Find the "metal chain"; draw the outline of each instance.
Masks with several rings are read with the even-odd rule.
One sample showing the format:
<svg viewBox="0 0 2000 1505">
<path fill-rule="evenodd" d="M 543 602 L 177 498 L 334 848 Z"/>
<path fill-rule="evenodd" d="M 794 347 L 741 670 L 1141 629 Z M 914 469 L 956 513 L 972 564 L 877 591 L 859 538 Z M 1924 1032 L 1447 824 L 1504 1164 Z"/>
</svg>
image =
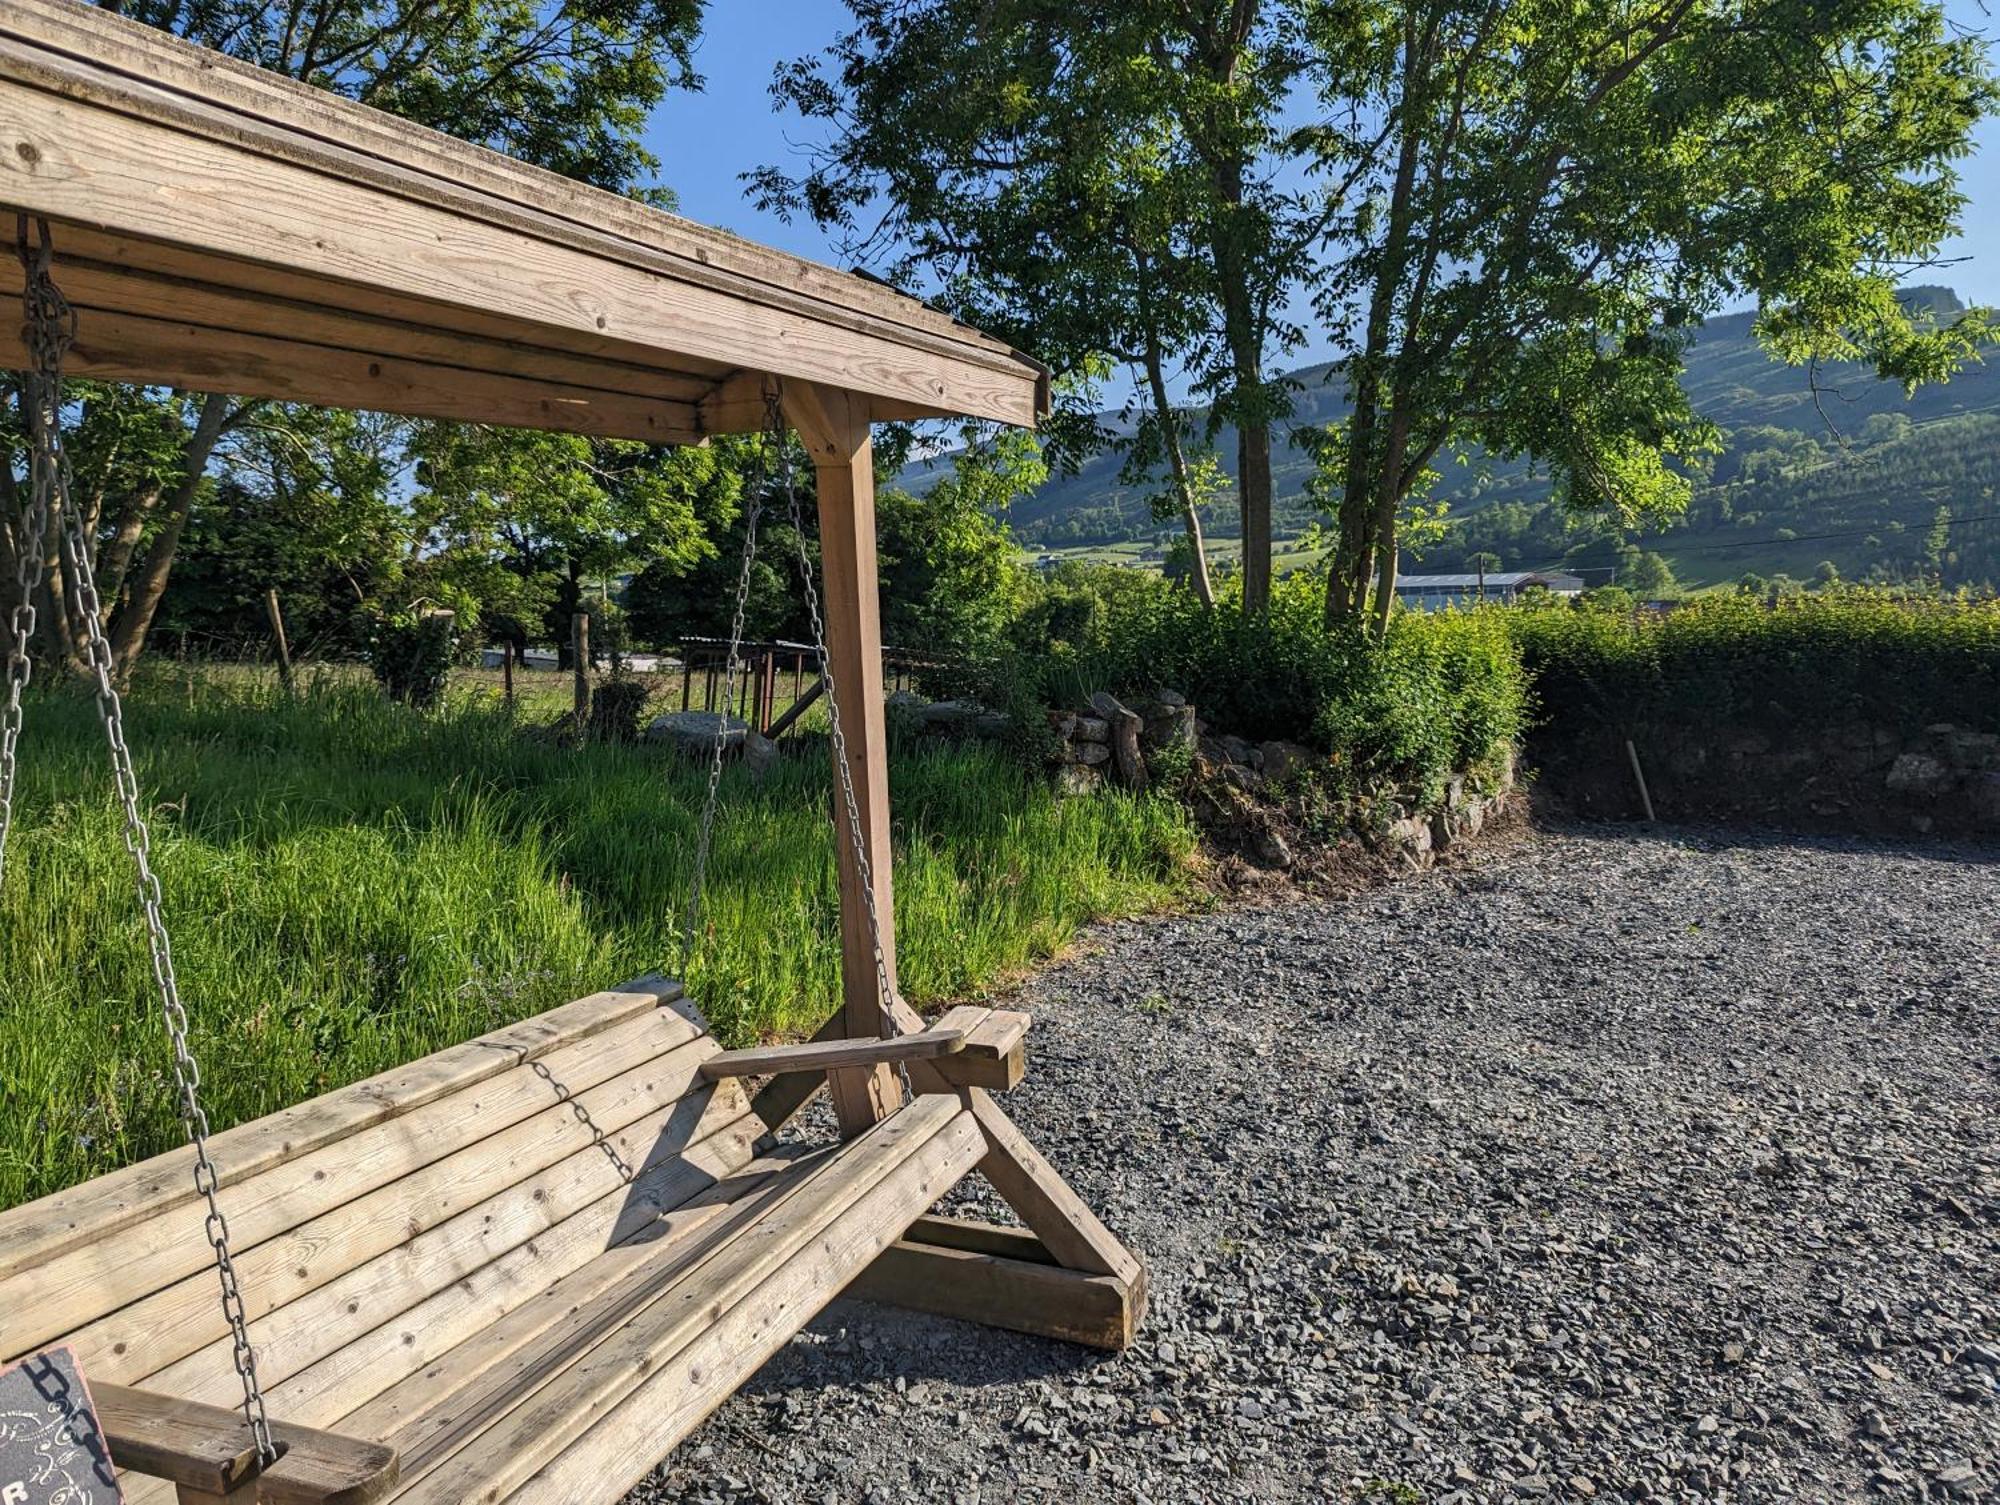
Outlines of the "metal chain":
<svg viewBox="0 0 2000 1505">
<path fill-rule="evenodd" d="M 27 534 L 45 530 L 50 512 L 59 516 L 62 553 L 71 573 L 99 712 L 110 749 L 127 850 L 133 860 L 155 983 L 172 1051 L 179 1112 L 195 1156 L 194 1183 L 207 1208 L 204 1231 L 214 1253 L 224 1312 L 232 1338 L 235 1366 L 243 1387 L 243 1411 L 261 1460 L 268 1465 L 278 1457 L 257 1376 L 246 1311 L 231 1252 L 229 1232 L 218 1198 L 219 1174 L 208 1148 L 210 1125 L 200 1097 L 202 1074 L 188 1046 L 188 1019 L 179 991 L 171 944 L 163 914 L 162 888 L 151 864 L 151 839 L 132 756 L 124 734 L 122 703 L 114 682 L 115 661 L 102 624 L 89 536 L 70 498 L 70 475 L 60 430 L 62 362 L 76 330 L 75 315 L 52 280 L 50 230 L 40 221 L 38 243 L 30 245 L 26 215 L 20 218 L 19 249 L 26 274 L 27 339 L 34 366 L 22 379 L 23 415 L 30 445 L 31 505 Z M 11 793 L 13 732 L 18 726 L 17 694 L 27 675 L 11 659 L 6 778 Z M 21 611 L 16 607 L 14 654 L 25 657 Z"/>
<path fill-rule="evenodd" d="M 9 618 L 11 628 L 6 669 L 6 703 L 0 714 L 0 875 L 4 875 L 6 844 L 11 827 L 24 694 L 32 675 L 31 642 L 38 622 L 36 601 L 44 571 L 51 488 L 31 466 L 29 505 L 16 538 L 15 604 Z M 38 247 L 30 244 L 25 216 L 18 224 L 19 252 L 25 265 L 40 269 L 41 276 L 29 275 L 23 294 L 26 316 L 23 334 L 35 369 L 59 369 L 65 350 L 75 334 L 75 315 L 55 292 L 47 271 L 51 248 L 45 234 Z M 32 401 L 30 377 L 23 373 L 19 394 L 24 434 L 29 429 L 28 412 Z"/>
<path fill-rule="evenodd" d="M 701 907 L 712 846 L 713 830 L 719 804 L 719 789 L 726 751 L 730 708 L 734 701 L 748 598 L 757 549 L 764 485 L 768 475 L 768 455 L 761 457 L 748 493 L 745 542 L 739 571 L 721 701 L 695 855 L 688 908 L 683 928 L 682 976 L 685 981 L 694 961 Z"/>
<path fill-rule="evenodd" d="M 789 446 L 782 443 L 783 429 L 775 394 L 768 399 L 773 433 L 780 438 L 779 458 L 780 478 L 793 528 L 803 591 L 808 611 L 812 641 L 819 658 L 828 710 L 830 736 L 841 802 L 861 892 L 876 975 L 880 1013 L 880 1036 L 888 1040 L 902 1033 L 894 1012 L 896 996 L 887 964 L 869 857 L 848 755 L 835 676 L 827 645 L 819 597 L 809 552 L 802 506 L 792 469 Z M 895 1068 L 907 1103 L 915 1098 L 906 1063 L 898 1061 Z"/>
</svg>

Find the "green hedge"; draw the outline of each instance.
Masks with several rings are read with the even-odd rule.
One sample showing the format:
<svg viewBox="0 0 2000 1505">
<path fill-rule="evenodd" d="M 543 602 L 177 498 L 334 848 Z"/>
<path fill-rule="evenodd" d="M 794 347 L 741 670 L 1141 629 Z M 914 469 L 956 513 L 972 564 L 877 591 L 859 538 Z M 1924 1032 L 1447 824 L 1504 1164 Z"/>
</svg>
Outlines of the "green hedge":
<svg viewBox="0 0 2000 1505">
<path fill-rule="evenodd" d="M 1207 611 L 1188 592 L 1140 571 L 1070 567 L 1056 573 L 1021 620 L 1015 652 L 981 688 L 993 703 L 1069 706 L 1095 688 L 1135 697 L 1166 687 L 1185 693 L 1214 731 L 1257 740 L 1289 739 L 1331 754 L 1352 789 L 1392 786 L 1435 799 L 1449 774 L 1484 761 L 1517 736 L 1525 719 L 1526 687 L 1515 645 L 1495 613 L 1398 614 L 1384 643 L 1324 625 L 1322 578 L 1304 571 L 1279 581 L 1268 617 L 1247 617 L 1233 598 Z"/>
<path fill-rule="evenodd" d="M 1925 599 L 1857 588 L 1778 598 L 1774 605 L 1752 597 L 1702 596 L 1668 614 L 1618 612 L 1555 603 L 1505 613 L 1542 710 L 1537 747 L 1558 752 L 1565 743 L 1608 729 L 1625 736 L 1708 727 L 1758 730 L 1790 736 L 1863 722 L 1911 731 L 1942 721 L 1977 730 L 2000 731 L 2000 603 L 1959 599 Z"/>
</svg>

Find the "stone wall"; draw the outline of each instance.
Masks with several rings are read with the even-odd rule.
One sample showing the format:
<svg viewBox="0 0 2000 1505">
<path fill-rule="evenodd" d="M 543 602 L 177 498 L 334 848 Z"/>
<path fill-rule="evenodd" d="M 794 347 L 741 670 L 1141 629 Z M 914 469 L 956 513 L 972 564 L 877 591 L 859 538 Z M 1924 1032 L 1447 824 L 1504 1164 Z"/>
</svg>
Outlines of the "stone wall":
<svg viewBox="0 0 2000 1505">
<path fill-rule="evenodd" d="M 1329 757 L 1296 742 L 1252 742 L 1209 726 L 1183 694 L 1165 688 L 1128 703 L 1102 691 L 1048 717 L 1058 788 L 1071 795 L 1086 795 L 1109 786 L 1139 791 L 1165 782 L 1188 799 L 1213 844 L 1265 868 L 1292 869 L 1305 845 L 1318 848 L 1311 861 L 1343 846 L 1357 846 L 1398 868 L 1425 869 L 1450 848 L 1475 838 L 1514 798 L 1513 756 L 1478 776 L 1466 770 L 1448 781 L 1441 803 L 1427 809 L 1413 796 L 1390 791 L 1363 797 L 1328 794 L 1340 785 Z M 922 735 L 999 738 L 1016 732 L 1012 721 L 967 701 L 923 703 L 905 696 L 901 711 Z"/>
<path fill-rule="evenodd" d="M 1663 820 L 1734 819 L 1870 834 L 2000 835 L 2000 734 L 1940 723 L 1912 730 L 1860 720 L 1828 727 L 1796 722 L 1782 730 L 1725 726 L 1691 727 L 1634 738 L 1657 816 Z M 1537 740 L 1530 752 L 1549 790 L 1582 814 L 1624 819 L 1642 814 L 1623 738 L 1608 734 L 1558 745 Z"/>
</svg>

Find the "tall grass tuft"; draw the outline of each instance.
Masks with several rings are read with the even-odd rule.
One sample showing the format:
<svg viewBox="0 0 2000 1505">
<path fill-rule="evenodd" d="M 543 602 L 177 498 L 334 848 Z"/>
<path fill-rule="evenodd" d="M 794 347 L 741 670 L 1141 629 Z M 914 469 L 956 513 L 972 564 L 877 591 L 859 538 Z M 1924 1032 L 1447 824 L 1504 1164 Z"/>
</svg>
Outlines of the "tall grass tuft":
<svg viewBox="0 0 2000 1505">
<path fill-rule="evenodd" d="M 130 732 L 155 820 L 156 856 L 211 1113 L 218 1128 L 262 1114 L 653 968 L 676 971 L 703 772 L 656 748 L 613 745 L 567 750 L 523 732 L 492 703 L 460 699 L 427 716 L 388 704 L 369 686 L 328 677 L 293 699 L 244 676 L 159 674 L 130 697 Z M 0 916 L 0 1206 L 12 1205 L 178 1143 L 138 912 L 91 703 L 61 690 L 33 696 Z M 1116 796 L 1063 802 L 999 753 L 975 748 L 905 753 L 891 767 L 897 822 L 898 941 L 904 990 L 916 1002 L 961 996 L 1055 949 L 1089 919 L 1163 904 L 1178 892 L 1194 840 L 1177 806 Z M 762 783 L 726 776 L 697 959 L 688 981 L 720 1035 L 732 1043 L 813 1029 L 837 1005 L 839 962 L 830 779 L 823 746 L 786 759 Z"/>
</svg>

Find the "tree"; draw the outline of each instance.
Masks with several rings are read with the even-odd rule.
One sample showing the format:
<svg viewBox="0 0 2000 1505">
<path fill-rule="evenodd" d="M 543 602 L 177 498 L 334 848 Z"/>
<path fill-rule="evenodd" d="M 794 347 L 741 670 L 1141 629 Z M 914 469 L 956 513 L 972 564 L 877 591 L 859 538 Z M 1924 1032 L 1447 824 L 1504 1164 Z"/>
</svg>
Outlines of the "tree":
<svg viewBox="0 0 2000 1505">
<path fill-rule="evenodd" d="M 410 565 L 495 564 L 521 586 L 526 598 L 488 586 L 481 596 L 508 602 L 518 620 L 531 602 L 541 607 L 540 634 L 556 641 L 567 659 L 571 617 L 587 607 L 586 585 L 652 562 L 684 571 L 716 552 L 706 523 L 734 509 L 741 484 L 736 465 L 752 441 L 735 440 L 704 447 L 673 448 L 571 435 L 426 422 L 412 426 L 407 454 L 417 485 L 408 548 Z"/>
<path fill-rule="evenodd" d="M 1659 599 L 1675 593 L 1678 586 L 1668 561 L 1660 553 L 1633 548 L 1627 559 L 1621 560 L 1618 581 L 1640 599 Z"/>
<path fill-rule="evenodd" d="M 368 630 L 365 614 L 372 604 L 392 594 L 407 551 L 408 512 L 392 495 L 401 464 L 396 421 L 344 411 L 264 408 L 245 423 L 231 448 L 230 466 L 193 508 L 155 629 L 214 652 L 261 654 L 271 642 L 264 594 L 274 588 L 281 597 L 292 649 L 301 656 L 345 656 L 366 647 Z"/>
<path fill-rule="evenodd" d="M 1314 8 L 1306 22 L 1325 118 L 1312 134 L 1328 178 L 1352 189 L 1328 230 L 1326 255 L 1336 267 L 1317 298 L 1322 320 L 1351 352 L 1342 369 L 1353 403 L 1327 608 L 1331 620 L 1385 619 L 1393 598 L 1399 514 L 1435 454 L 1474 443 L 1501 460 L 1529 456 L 1553 472 L 1566 505 L 1631 521 L 1684 508 L 1691 483 L 1684 463 L 1716 447 L 1717 434 L 1692 411 L 1678 379 L 1686 342 L 1700 318 L 1748 295 L 1759 301 L 1761 337 L 1780 357 L 1801 364 L 1858 358 L 1907 383 L 1945 379 L 1969 358 L 1988 326 L 1983 313 L 1938 318 L 1897 301 L 1898 278 L 1935 255 L 1963 203 L 1953 165 L 1995 94 L 1978 39 L 1949 35 L 1940 6 L 1925 0 L 1654 0 L 1576 5 L 1545 0 L 1415 0 L 1399 6 Z"/>
<path fill-rule="evenodd" d="M 606 0 L 550 6 L 511 0 L 304 0 L 99 0 L 111 9 L 278 73 L 615 190 L 663 196 L 643 186 L 657 165 L 639 139 L 647 113 L 669 87 L 700 85 L 691 65 L 702 0 Z M 145 648 L 213 460 L 229 457 L 247 425 L 279 426 L 295 422 L 294 408 L 222 396 L 140 389 L 87 388 L 75 443 L 79 489 L 90 496 L 99 575 L 118 672 L 128 674 Z M 46 614 L 54 651 L 69 654 L 64 611 Z M 6 448 L 18 454 L 18 417 L 7 417 Z M 135 465 L 128 443 L 142 437 L 146 461 Z M 53 596 L 74 587 L 52 571 Z M 317 419 L 295 418 L 307 430 Z"/>
<path fill-rule="evenodd" d="M 1045 480 L 1048 473 L 1031 435 L 1016 430 L 968 431 L 965 444 L 953 455 L 952 471 L 919 497 L 891 486 L 878 496 L 878 546 L 884 639 L 898 645 L 923 648 L 948 657 L 980 656 L 996 646 L 1022 606 L 1028 585 L 1013 540 L 999 517 L 1013 501 Z"/>
<path fill-rule="evenodd" d="M 1272 428 L 1289 410 L 1286 388 L 1266 375 L 1269 358 L 1301 340 L 1287 300 L 1312 278 L 1324 195 L 1300 170 L 1310 150 L 1282 121 L 1308 58 L 1298 44 L 1304 0 L 1130 0 L 1113 6 L 1051 0 L 848 0 L 857 25 L 823 54 L 780 68 L 773 93 L 832 134 L 802 179 L 770 167 L 752 176 L 764 205 L 845 231 L 850 255 L 887 254 L 896 280 L 930 279 L 957 310 L 1069 371 L 1097 379 L 1107 358 L 1133 367 L 1147 415 L 1132 436 L 1134 454 L 1164 465 L 1193 547 L 1199 516 L 1177 456 L 1185 421 L 1169 400 L 1165 376 L 1180 364 L 1213 400 L 1210 424 L 1237 428 L 1237 490 L 1245 543 L 1245 606 L 1262 611 L 1270 586 Z M 1072 413 L 1068 433 L 1085 444 L 1106 440 Z M 1098 389 L 1088 380 L 1069 389 L 1078 404 Z"/>
<path fill-rule="evenodd" d="M 1941 584 L 1947 560 L 1953 522 L 1949 506 L 1940 505 L 1936 510 L 1930 527 L 1925 534 L 1922 559 L 1924 570 L 1934 583 Z"/>
</svg>

